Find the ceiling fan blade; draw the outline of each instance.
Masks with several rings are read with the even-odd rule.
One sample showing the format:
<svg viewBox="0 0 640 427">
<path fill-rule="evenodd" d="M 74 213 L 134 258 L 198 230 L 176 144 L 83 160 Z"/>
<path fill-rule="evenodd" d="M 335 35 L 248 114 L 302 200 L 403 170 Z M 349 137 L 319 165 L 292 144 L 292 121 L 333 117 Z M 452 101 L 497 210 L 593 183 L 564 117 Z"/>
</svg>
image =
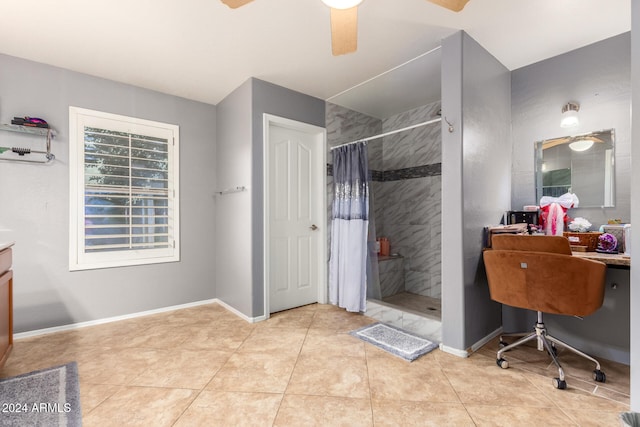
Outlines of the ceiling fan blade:
<svg viewBox="0 0 640 427">
<path fill-rule="evenodd" d="M 427 0 L 433 3 L 453 11 L 458 12 L 462 10 L 465 6 L 469 0 Z"/>
<path fill-rule="evenodd" d="M 565 144 L 571 142 L 571 138 L 569 137 L 562 137 L 560 138 L 550 139 L 543 142 L 542 144 L 542 148 L 543 150 L 555 147 L 555 146 Z"/>
<path fill-rule="evenodd" d="M 221 0 L 222 3 L 233 9 L 237 8 L 249 3 L 254 0 Z"/>
<path fill-rule="evenodd" d="M 349 9 L 339 9 L 331 8 L 331 23 L 332 45 L 332 53 L 335 56 L 351 53 L 357 51 L 357 6 Z"/>
</svg>

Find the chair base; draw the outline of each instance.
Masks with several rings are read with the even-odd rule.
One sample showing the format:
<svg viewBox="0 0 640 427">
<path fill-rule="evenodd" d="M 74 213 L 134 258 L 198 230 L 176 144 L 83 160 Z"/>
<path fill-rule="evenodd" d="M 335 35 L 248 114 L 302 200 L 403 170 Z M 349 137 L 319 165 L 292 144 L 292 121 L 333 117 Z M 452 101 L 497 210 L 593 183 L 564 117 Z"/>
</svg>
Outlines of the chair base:
<svg viewBox="0 0 640 427">
<path fill-rule="evenodd" d="M 546 350 L 551 357 L 558 369 L 558 377 L 553 379 L 554 386 L 559 389 L 566 389 L 566 384 L 564 371 L 557 356 L 557 351 L 555 346 L 559 345 L 591 361 L 596 364 L 593 374 L 593 379 L 598 382 L 606 382 L 606 375 L 601 370 L 600 363 L 594 358 L 558 339 L 548 334 L 542 318 L 542 313 L 538 311 L 538 320 L 534 327 L 534 332 L 517 334 L 505 334 L 500 337 L 500 344 L 504 345 L 502 338 L 507 336 L 514 337 L 522 337 L 513 343 L 502 347 L 497 353 L 497 357 L 496 361 L 497 365 L 504 369 L 509 367 L 508 362 L 501 356 L 506 352 L 518 346 L 537 338 L 537 348 L 540 352 Z"/>
</svg>

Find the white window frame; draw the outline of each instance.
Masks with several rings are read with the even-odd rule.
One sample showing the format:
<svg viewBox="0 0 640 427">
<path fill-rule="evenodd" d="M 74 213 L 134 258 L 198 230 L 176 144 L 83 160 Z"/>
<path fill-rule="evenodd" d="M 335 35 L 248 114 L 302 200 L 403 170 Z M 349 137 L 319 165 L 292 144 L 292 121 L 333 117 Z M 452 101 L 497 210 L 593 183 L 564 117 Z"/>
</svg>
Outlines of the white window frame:
<svg viewBox="0 0 640 427">
<path fill-rule="evenodd" d="M 69 266 L 70 271 L 152 264 L 180 261 L 179 174 L 179 127 L 175 125 L 69 106 L 69 122 L 70 126 L 69 139 L 70 197 L 70 225 Z M 85 126 L 144 135 L 166 138 L 171 142 L 168 146 L 169 241 L 173 243 L 166 248 L 142 249 L 144 250 L 131 249 L 89 253 L 85 253 L 85 195 L 84 132 Z"/>
</svg>

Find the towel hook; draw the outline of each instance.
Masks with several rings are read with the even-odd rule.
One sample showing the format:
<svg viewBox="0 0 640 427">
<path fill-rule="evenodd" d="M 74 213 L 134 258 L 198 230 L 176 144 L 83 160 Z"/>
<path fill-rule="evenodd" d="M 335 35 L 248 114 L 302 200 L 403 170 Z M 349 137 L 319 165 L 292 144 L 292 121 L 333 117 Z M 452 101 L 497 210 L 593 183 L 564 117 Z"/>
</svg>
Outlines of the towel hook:
<svg viewBox="0 0 640 427">
<path fill-rule="evenodd" d="M 448 125 L 448 129 L 449 133 L 453 133 L 454 132 L 454 128 L 452 123 L 448 120 L 446 116 L 444 118 L 445 121 Z"/>
</svg>

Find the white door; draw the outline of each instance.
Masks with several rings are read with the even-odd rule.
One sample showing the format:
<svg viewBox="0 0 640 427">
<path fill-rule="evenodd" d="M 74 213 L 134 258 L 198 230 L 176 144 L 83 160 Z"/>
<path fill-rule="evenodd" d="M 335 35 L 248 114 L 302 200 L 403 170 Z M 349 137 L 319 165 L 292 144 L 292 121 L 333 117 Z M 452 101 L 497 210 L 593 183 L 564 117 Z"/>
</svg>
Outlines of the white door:
<svg viewBox="0 0 640 427">
<path fill-rule="evenodd" d="M 325 192 L 323 175 L 324 151 L 324 131 L 316 127 L 298 129 L 278 123 L 268 122 L 268 154 L 266 195 L 268 208 L 267 253 L 266 258 L 269 294 L 269 313 L 280 311 L 316 302 L 322 299 L 319 295 L 326 266 L 326 254 L 322 253 L 326 236 Z"/>
</svg>

